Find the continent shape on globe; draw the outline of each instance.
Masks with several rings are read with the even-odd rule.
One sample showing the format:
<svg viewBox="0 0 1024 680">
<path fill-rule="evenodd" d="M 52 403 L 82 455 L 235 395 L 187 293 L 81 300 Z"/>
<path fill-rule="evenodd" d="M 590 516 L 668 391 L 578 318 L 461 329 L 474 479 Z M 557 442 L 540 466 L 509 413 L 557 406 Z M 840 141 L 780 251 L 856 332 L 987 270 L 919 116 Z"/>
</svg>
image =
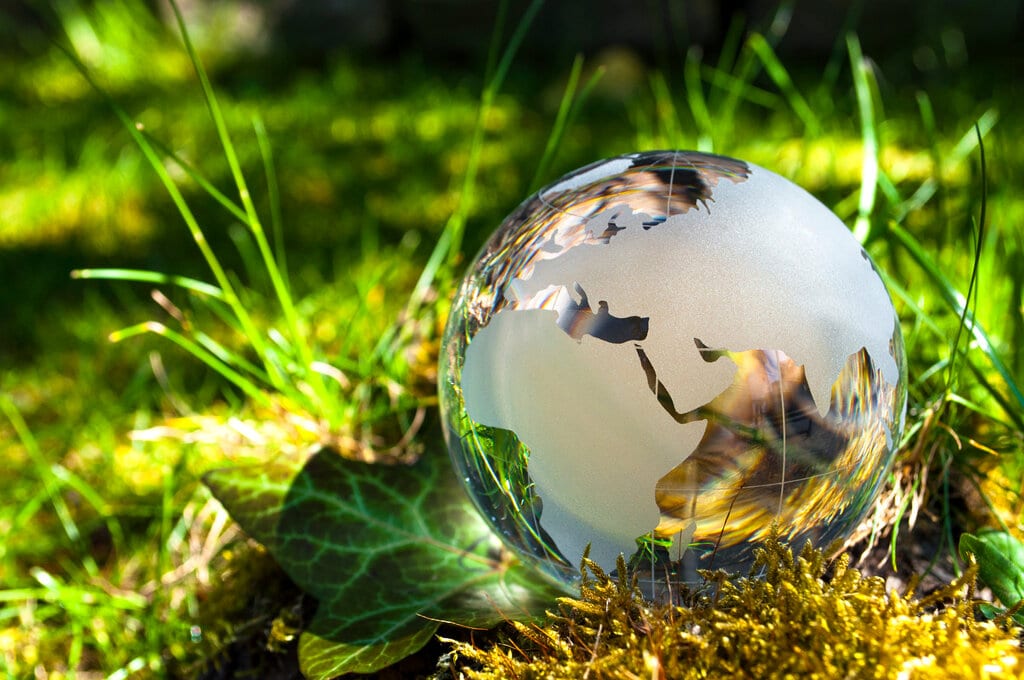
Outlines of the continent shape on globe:
<svg viewBox="0 0 1024 680">
<path fill-rule="evenodd" d="M 736 364 L 707 350 L 780 350 L 804 367 L 807 386 L 822 417 L 829 412 L 832 386 L 850 355 L 864 349 L 887 382 L 896 384 L 899 370 L 890 348 L 895 322 L 884 286 L 867 257 L 839 219 L 808 194 L 805 201 L 772 201 L 786 180 L 754 165 L 744 181 L 718 183 L 712 200 L 659 221 L 624 204 L 614 205 L 587 220 L 587 241 L 541 259 L 502 292 L 508 303 L 469 341 L 461 374 L 467 414 L 478 424 L 512 430 L 529 449 L 528 471 L 543 505 L 541 525 L 569 561 L 576 562 L 589 543 L 591 559 L 607 569 L 643 535 L 658 527 L 660 512 L 654 496 L 658 481 L 690 456 L 703 436 L 707 421 L 689 417 L 732 385 Z"/>
</svg>

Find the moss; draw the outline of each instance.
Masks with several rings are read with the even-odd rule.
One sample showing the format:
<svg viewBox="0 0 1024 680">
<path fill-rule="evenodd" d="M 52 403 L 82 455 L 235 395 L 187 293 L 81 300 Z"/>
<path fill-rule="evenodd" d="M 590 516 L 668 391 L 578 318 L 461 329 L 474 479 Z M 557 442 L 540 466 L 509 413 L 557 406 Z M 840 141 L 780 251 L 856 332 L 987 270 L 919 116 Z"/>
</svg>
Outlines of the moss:
<svg viewBox="0 0 1024 680">
<path fill-rule="evenodd" d="M 640 678 L 895 678 L 1024 677 L 1024 658 L 1019 643 L 1020 630 L 1007 620 L 978 620 L 972 598 L 975 569 L 925 598 L 886 592 L 884 581 L 849 568 L 847 555 L 830 564 L 822 552 L 806 546 L 798 557 L 774 537 L 761 547 L 750 577 L 731 580 L 723 572 L 705 573 L 708 584 L 681 596 L 686 605 L 653 605 L 643 600 L 635 580 L 610 576 L 588 559 L 582 565 L 583 582 L 579 599 L 563 598 L 541 625 L 514 624 L 499 640 L 486 647 L 453 642 L 456 665 L 465 677 L 477 679 Z"/>
</svg>

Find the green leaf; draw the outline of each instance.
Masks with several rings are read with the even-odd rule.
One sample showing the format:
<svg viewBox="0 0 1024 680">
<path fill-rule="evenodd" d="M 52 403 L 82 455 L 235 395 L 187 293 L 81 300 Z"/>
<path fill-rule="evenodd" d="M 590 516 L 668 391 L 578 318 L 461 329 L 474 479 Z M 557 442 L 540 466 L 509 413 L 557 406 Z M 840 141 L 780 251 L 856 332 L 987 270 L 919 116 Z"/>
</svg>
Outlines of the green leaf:
<svg viewBox="0 0 1024 680">
<path fill-rule="evenodd" d="M 981 532 L 977 535 L 963 534 L 960 540 L 959 548 L 961 555 L 974 554 L 979 567 L 979 578 L 990 587 L 997 598 L 1006 606 L 1012 606 L 1024 599 L 1024 544 L 1008 532 L 991 530 Z M 1024 626 L 1024 610 L 1013 616 L 1016 621 Z"/>
<path fill-rule="evenodd" d="M 370 645 L 355 645 L 332 641 L 318 636 L 310 631 L 305 632 L 301 635 L 299 645 L 299 663 L 302 674 L 311 680 L 327 680 L 346 673 L 372 673 L 418 651 L 431 639 L 439 624 L 424 619 L 423 624 L 419 630 L 405 637 Z"/>
<path fill-rule="evenodd" d="M 533 618 L 561 592 L 511 558 L 468 500 L 443 453 L 428 453 L 414 466 L 373 465 L 350 461 L 325 448 L 303 462 L 279 462 L 253 470 L 237 469 L 211 472 L 205 481 L 243 529 L 266 546 L 289 576 L 320 603 L 309 633 L 320 640 L 299 642 L 319 668 L 330 664 L 331 672 L 369 672 L 393 663 L 425 644 L 441 621 L 488 628 L 507 618 Z M 330 648 L 339 656 L 329 664 L 324 660 Z"/>
</svg>

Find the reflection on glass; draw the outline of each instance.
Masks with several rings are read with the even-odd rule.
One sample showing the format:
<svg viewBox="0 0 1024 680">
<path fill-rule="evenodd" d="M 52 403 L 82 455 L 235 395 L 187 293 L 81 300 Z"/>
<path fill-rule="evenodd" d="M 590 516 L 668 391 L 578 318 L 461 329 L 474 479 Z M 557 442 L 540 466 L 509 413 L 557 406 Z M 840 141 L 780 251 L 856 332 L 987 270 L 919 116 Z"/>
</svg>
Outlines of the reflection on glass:
<svg viewBox="0 0 1024 680">
<path fill-rule="evenodd" d="M 849 534 L 872 504 L 898 441 L 906 401 L 902 343 L 891 303 L 873 265 L 839 220 L 811 196 L 771 172 L 733 159 L 686 152 L 654 152 L 620 157 L 585 167 L 535 194 L 509 216 L 478 255 L 454 301 L 443 345 L 440 380 L 441 409 L 452 459 L 473 500 L 511 548 L 557 582 L 573 583 L 584 548 L 602 566 L 612 570 L 620 552 L 662 594 L 704 568 L 748 569 L 754 548 L 775 522 L 789 540 L 824 545 Z"/>
</svg>

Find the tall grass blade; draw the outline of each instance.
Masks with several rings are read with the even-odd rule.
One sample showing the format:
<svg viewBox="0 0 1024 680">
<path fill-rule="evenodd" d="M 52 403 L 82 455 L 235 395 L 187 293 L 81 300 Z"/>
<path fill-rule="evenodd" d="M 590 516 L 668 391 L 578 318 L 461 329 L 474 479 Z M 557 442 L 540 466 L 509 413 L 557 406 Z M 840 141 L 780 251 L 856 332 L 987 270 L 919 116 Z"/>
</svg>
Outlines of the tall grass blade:
<svg viewBox="0 0 1024 680">
<path fill-rule="evenodd" d="M 492 107 L 497 94 L 502 87 L 513 60 L 535 17 L 543 5 L 543 0 L 533 0 L 527 8 L 512 34 L 499 60 L 482 93 L 478 116 L 470 146 L 470 151 L 458 204 L 445 228 L 445 232 L 451 232 L 447 256 L 449 261 L 461 252 L 461 243 L 465 228 L 466 219 L 473 203 L 477 173 L 484 143 L 484 122 Z"/>
<path fill-rule="evenodd" d="M 304 374 L 315 394 L 324 413 L 333 425 L 337 424 L 333 416 L 333 401 L 320 374 L 307 368 L 315 361 L 311 349 L 302 332 L 298 316 L 288 288 L 271 250 L 253 202 L 222 112 L 217 98 L 205 69 L 192 42 L 181 11 L 175 0 L 171 0 L 170 4 L 187 52 L 199 79 L 207 106 L 215 127 L 247 217 L 246 224 L 254 237 L 264 265 L 285 318 L 289 332 L 298 351 L 302 366 L 307 369 Z M 249 338 L 259 354 L 263 354 L 265 345 L 261 336 L 257 339 Z"/>
<path fill-rule="evenodd" d="M 955 163 L 963 160 L 972 154 L 978 147 L 981 139 L 987 136 L 999 119 L 999 111 L 994 107 L 986 110 L 978 119 L 972 127 L 965 131 L 949 154 L 950 161 Z"/>
<path fill-rule="evenodd" d="M 873 71 L 863 56 L 859 41 L 855 34 L 850 34 L 846 37 L 861 125 L 861 137 L 863 145 L 860 196 L 857 216 L 853 233 L 860 243 L 865 243 L 871 235 L 871 215 L 874 208 L 879 172 L 879 145 L 872 82 L 874 78 Z"/>
<path fill-rule="evenodd" d="M 99 85 L 79 57 L 68 49 L 65 53 L 94 90 L 105 100 L 118 117 L 145 157 L 171 198 L 211 271 L 222 293 L 224 301 L 229 305 L 241 324 L 246 337 L 260 356 L 264 356 L 265 344 L 261 335 L 238 296 L 219 260 L 209 245 L 203 232 L 180 190 L 163 164 L 159 155 L 141 130 L 141 125 L 136 124 L 122 107 L 113 100 Z M 286 378 L 274 366 L 267 364 L 267 371 L 276 389 L 285 388 Z"/>
<path fill-rule="evenodd" d="M 287 288 L 290 284 L 287 263 L 287 256 L 284 243 L 284 230 L 280 199 L 280 190 L 277 178 L 272 147 L 262 117 L 256 114 L 253 118 L 253 125 L 264 168 L 267 185 L 267 192 L 271 218 L 271 228 L 274 241 L 274 250 L 277 260 L 277 265 L 282 274 L 282 280 Z"/>
<path fill-rule="evenodd" d="M 980 129 L 982 138 L 986 137 L 999 119 L 998 110 L 991 108 L 981 115 L 946 156 L 942 156 L 936 147 L 931 150 L 932 156 L 941 159 L 934 167 L 933 176 L 926 179 L 916 191 L 897 208 L 895 215 L 897 221 L 901 221 L 907 214 L 924 206 L 936 193 L 940 188 L 940 183 L 935 177 L 941 178 L 942 167 L 946 164 L 957 164 L 975 151 L 979 143 L 974 128 Z M 931 109 L 930 101 L 925 97 L 919 99 L 919 105 Z M 928 126 L 926 110 L 922 110 L 922 118 L 927 132 Z M 933 140 L 932 147 L 936 146 Z"/>
<path fill-rule="evenodd" d="M 262 406 L 269 407 L 271 403 L 267 395 L 260 390 L 256 384 L 229 366 L 216 355 L 196 342 L 158 322 L 149 321 L 122 329 L 110 334 L 110 341 L 119 342 L 129 338 L 145 334 L 153 334 L 167 338 L 217 372 Z"/>
<path fill-rule="evenodd" d="M 912 207 L 908 206 L 907 211 L 916 210 L 934 195 L 942 189 L 942 179 L 944 175 L 944 159 L 939 147 L 939 134 L 932 103 L 927 93 L 920 91 L 916 93 L 919 114 L 928 144 L 929 153 L 933 168 L 932 173 L 905 204 L 912 203 Z M 942 194 L 938 193 L 938 212 L 943 224 L 947 225 L 946 239 L 952 242 L 953 236 L 949 230 L 952 226 L 946 215 L 945 203 Z M 924 200 L 919 203 L 913 200 L 921 194 Z"/>
<path fill-rule="evenodd" d="M 571 125 L 574 115 L 582 105 L 593 88 L 603 76 L 604 70 L 603 66 L 594 71 L 577 95 L 577 89 L 584 62 L 582 55 L 577 55 L 573 62 L 568 81 L 565 88 L 553 126 L 546 143 L 544 151 L 533 178 L 530 183 L 530 193 L 539 189 L 544 182 L 563 139 L 566 131 Z"/>
<path fill-rule="evenodd" d="M 714 110 L 713 103 L 715 99 L 714 94 L 733 93 L 741 100 L 768 109 L 774 109 L 780 107 L 780 98 L 778 94 L 768 91 L 749 82 L 742 81 L 734 75 L 707 64 L 701 64 L 700 76 L 711 86 L 711 90 L 707 98 L 709 111 Z"/>
<path fill-rule="evenodd" d="M 198 169 L 146 130 L 139 130 L 152 146 L 167 158 L 171 159 L 188 177 L 194 181 L 210 196 L 240 222 L 244 224 L 248 220 L 244 210 L 206 179 Z"/>
<path fill-rule="evenodd" d="M 727 91 L 721 107 L 716 110 L 716 118 L 721 134 L 730 135 L 735 127 L 736 115 L 745 90 L 753 86 L 753 82 L 759 73 L 759 60 L 752 49 L 749 36 L 736 60 L 733 72 L 741 86 Z M 794 0 L 784 0 L 778 4 L 770 22 L 767 37 L 768 44 L 774 47 L 785 34 L 788 29 L 794 4 Z"/>
<path fill-rule="evenodd" d="M 28 455 L 37 474 L 42 482 L 48 498 L 56 514 L 66 536 L 71 543 L 77 543 L 81 538 L 81 532 L 60 490 L 61 485 L 50 464 L 46 460 L 34 435 L 13 401 L 6 395 L 0 393 L 0 409 L 11 425 Z"/>
<path fill-rule="evenodd" d="M 723 40 L 721 49 L 718 61 L 716 65 L 717 70 L 723 73 L 727 73 L 731 71 L 735 62 L 736 57 L 739 51 L 745 27 L 745 19 L 741 13 L 737 12 L 732 14 L 729 26 Z"/>
<path fill-rule="evenodd" d="M 703 52 L 699 46 L 693 44 L 687 52 L 684 68 L 684 79 L 687 102 L 698 133 L 696 150 L 709 153 L 714 151 L 714 127 L 708 106 L 700 71 Z"/>
<path fill-rule="evenodd" d="M 274 294 L 273 288 L 263 264 L 258 247 L 254 241 L 251 230 L 240 224 L 233 224 L 228 227 L 227 232 L 230 239 L 240 257 L 244 278 L 235 273 L 234 283 L 243 296 L 243 303 L 247 303 L 254 293 L 257 298 L 271 298 Z"/>
<path fill-rule="evenodd" d="M 461 244 L 467 218 L 475 196 L 476 175 L 484 143 L 485 120 L 491 109 L 514 57 L 530 25 L 543 4 L 543 0 L 533 0 L 524 13 L 497 63 L 488 65 L 488 77 L 481 94 L 477 117 L 469 147 L 469 155 L 456 208 L 452 212 L 415 286 L 407 309 L 410 316 L 415 316 L 416 311 L 420 308 L 438 276 L 443 271 L 450 272 L 461 251 Z M 507 9 L 507 3 L 503 2 L 500 7 L 489 60 L 496 58 L 498 39 Z"/>
<path fill-rule="evenodd" d="M 947 394 L 952 392 L 956 374 L 955 368 L 960 340 L 967 323 L 967 317 L 970 312 L 973 324 L 973 314 L 971 308 L 971 304 L 974 297 L 985 233 L 987 202 L 987 173 L 985 152 L 980 129 L 976 123 L 975 127 L 980 157 L 981 185 L 981 194 L 980 215 L 977 223 L 972 231 L 975 235 L 974 257 L 966 295 L 956 333 L 951 347 L 949 371 L 947 381 Z"/>
<path fill-rule="evenodd" d="M 964 315 L 968 328 L 978 347 L 988 359 L 992 366 L 1004 381 L 1011 393 L 1012 398 L 1016 401 L 1016 408 L 1024 412 L 1024 396 L 1016 380 L 1005 365 L 984 328 L 974 317 L 967 306 L 964 296 L 955 288 L 943 271 L 915 238 L 900 225 L 890 222 L 889 231 L 899 244 L 904 248 L 911 258 L 927 275 L 931 280 L 940 296 L 956 315 Z"/>
<path fill-rule="evenodd" d="M 819 135 L 821 128 L 820 120 L 797 89 L 792 80 L 787 69 L 783 65 L 767 40 L 761 34 L 755 34 L 750 37 L 749 43 L 751 48 L 758 57 L 768 74 L 785 97 L 794 113 L 800 118 L 804 125 L 807 136 L 814 137 Z"/>
<path fill-rule="evenodd" d="M 177 286 L 201 295 L 224 301 L 225 297 L 221 289 L 208 283 L 187 277 L 167 274 L 153 271 L 111 268 L 96 268 L 90 269 L 72 270 L 71 277 L 75 279 L 92 279 L 115 280 L 142 282 Z"/>
<path fill-rule="evenodd" d="M 1024 409 L 1022 409 L 1019 402 L 1015 405 L 998 389 L 991 382 L 988 376 L 975 362 L 968 359 L 967 366 L 971 371 L 980 386 L 989 394 L 1003 410 L 1014 424 L 1019 432 L 1024 432 Z"/>
<path fill-rule="evenodd" d="M 820 110 L 821 115 L 826 116 L 831 113 L 834 107 L 833 93 L 846 57 L 847 49 L 842 38 L 851 34 L 859 23 L 866 0 L 854 0 L 849 6 L 837 38 L 833 45 L 831 53 L 815 95 L 814 100 L 822 103 L 824 108 Z"/>
<path fill-rule="evenodd" d="M 656 112 L 667 148 L 684 148 L 684 136 L 673 96 L 663 73 L 656 72 L 651 75 L 651 88 L 654 96 Z"/>
</svg>

